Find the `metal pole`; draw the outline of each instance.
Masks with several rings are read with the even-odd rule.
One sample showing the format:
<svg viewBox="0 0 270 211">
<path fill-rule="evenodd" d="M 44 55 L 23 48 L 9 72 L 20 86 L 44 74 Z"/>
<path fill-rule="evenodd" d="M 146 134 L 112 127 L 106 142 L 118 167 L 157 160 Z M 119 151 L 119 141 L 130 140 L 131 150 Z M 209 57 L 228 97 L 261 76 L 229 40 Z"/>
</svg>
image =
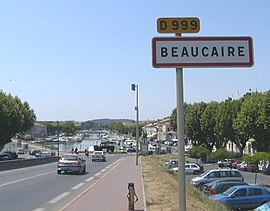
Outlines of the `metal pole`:
<svg viewBox="0 0 270 211">
<path fill-rule="evenodd" d="M 57 120 L 57 132 L 58 142 L 57 153 L 59 159 L 59 123 Z"/>
<path fill-rule="evenodd" d="M 136 90 L 136 165 L 138 165 L 139 149 L 139 113 L 138 98 L 138 85 L 137 83 Z"/>
<path fill-rule="evenodd" d="M 179 191 L 179 210 L 182 211 L 186 211 L 186 194 L 185 173 L 185 160 L 184 139 L 184 110 L 183 83 L 183 69 L 181 68 L 176 68 L 176 83 L 177 103 L 177 127 L 178 147 L 178 156 L 179 160 L 178 165 L 178 171 Z M 176 33 L 176 37 L 181 37 L 181 33 L 177 34 Z"/>
</svg>

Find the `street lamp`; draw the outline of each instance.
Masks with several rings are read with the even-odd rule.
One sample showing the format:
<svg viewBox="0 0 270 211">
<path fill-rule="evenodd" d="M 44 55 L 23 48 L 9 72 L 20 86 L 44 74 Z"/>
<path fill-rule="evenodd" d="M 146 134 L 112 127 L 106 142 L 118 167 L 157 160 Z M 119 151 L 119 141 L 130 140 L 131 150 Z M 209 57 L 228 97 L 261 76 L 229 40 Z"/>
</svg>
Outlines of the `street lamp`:
<svg viewBox="0 0 270 211">
<path fill-rule="evenodd" d="M 131 86 L 131 90 L 134 91 L 136 91 L 136 104 L 135 108 L 136 112 L 136 165 L 138 165 L 139 150 L 138 146 L 139 148 L 139 113 L 138 98 L 138 83 L 137 85 L 133 84 Z"/>
<path fill-rule="evenodd" d="M 57 139 L 58 137 L 57 145 L 58 143 L 57 151 L 58 159 L 59 157 L 59 121 L 57 121 Z"/>
</svg>

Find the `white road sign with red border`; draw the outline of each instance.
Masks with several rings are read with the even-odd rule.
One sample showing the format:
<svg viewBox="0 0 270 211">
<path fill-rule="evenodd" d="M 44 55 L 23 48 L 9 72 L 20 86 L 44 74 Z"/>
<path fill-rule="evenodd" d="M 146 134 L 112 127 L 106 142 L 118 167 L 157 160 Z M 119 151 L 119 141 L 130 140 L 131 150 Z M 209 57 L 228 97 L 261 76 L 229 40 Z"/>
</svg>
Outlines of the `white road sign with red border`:
<svg viewBox="0 0 270 211">
<path fill-rule="evenodd" d="M 157 37 L 152 39 L 152 57 L 153 67 L 158 68 L 166 68 L 189 67 L 249 67 L 253 66 L 254 62 L 253 55 L 253 43 L 251 37 Z"/>
</svg>

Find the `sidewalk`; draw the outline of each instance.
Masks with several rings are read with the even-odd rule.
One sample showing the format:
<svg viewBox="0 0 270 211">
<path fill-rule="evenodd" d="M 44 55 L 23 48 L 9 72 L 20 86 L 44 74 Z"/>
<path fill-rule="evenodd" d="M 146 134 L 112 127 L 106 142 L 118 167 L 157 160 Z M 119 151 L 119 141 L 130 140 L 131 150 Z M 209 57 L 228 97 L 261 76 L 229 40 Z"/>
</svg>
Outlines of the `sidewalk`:
<svg viewBox="0 0 270 211">
<path fill-rule="evenodd" d="M 128 201 L 127 197 L 128 191 L 128 183 L 133 182 L 135 187 L 135 192 L 139 200 L 134 204 L 134 210 L 140 211 L 144 211 L 145 205 L 142 176 L 140 158 L 139 161 L 139 165 L 135 165 L 135 156 L 127 156 L 111 169 L 110 172 L 97 183 L 92 187 L 85 193 L 78 198 L 68 206 L 63 209 L 63 211 L 128 211 Z"/>
</svg>

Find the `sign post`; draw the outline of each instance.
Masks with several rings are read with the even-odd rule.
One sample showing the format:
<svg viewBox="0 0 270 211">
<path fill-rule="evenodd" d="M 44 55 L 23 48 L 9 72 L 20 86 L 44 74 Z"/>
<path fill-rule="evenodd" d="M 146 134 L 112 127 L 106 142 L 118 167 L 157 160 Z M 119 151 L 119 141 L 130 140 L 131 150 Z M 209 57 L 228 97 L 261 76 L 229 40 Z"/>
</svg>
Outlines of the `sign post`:
<svg viewBox="0 0 270 211">
<path fill-rule="evenodd" d="M 152 43 L 152 65 L 156 68 L 176 68 L 176 82 L 177 104 L 177 126 L 178 148 L 178 171 L 179 193 L 179 211 L 186 211 L 186 194 L 185 171 L 184 128 L 184 111 L 183 78 L 183 67 L 250 67 L 254 65 L 253 54 L 253 49 L 252 38 L 248 37 L 182 37 L 180 33 L 196 33 L 200 31 L 200 22 L 198 18 L 159 18 L 157 22 L 157 29 L 159 33 L 175 33 L 175 37 L 165 37 L 153 38 Z"/>
<path fill-rule="evenodd" d="M 178 160 L 179 158 L 178 165 L 178 173 L 179 193 L 179 210 L 181 211 L 185 211 L 186 209 L 186 188 L 185 179 L 186 181 L 185 174 L 185 160 L 184 139 L 184 106 L 183 76 L 183 69 L 183 67 L 176 68 L 176 91 L 177 95 L 176 100 L 177 98 L 177 128 L 178 148 Z M 176 34 L 176 37 L 181 37 L 181 34 Z"/>
</svg>

